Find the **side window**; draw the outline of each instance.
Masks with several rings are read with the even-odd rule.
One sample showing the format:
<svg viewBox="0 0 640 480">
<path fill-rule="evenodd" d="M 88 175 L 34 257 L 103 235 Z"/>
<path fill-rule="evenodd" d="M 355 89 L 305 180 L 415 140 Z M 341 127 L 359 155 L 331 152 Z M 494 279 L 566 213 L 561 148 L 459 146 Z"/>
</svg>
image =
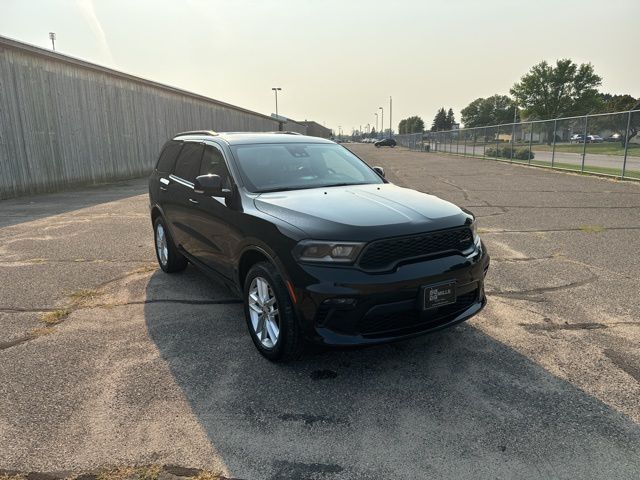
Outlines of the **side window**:
<svg viewBox="0 0 640 480">
<path fill-rule="evenodd" d="M 222 153 L 218 148 L 211 146 L 205 144 L 205 147 L 202 159 L 200 171 L 199 175 L 215 174 L 220 176 L 223 181 L 223 185 L 228 186 L 230 185 L 229 173 Z"/>
<path fill-rule="evenodd" d="M 203 145 L 199 143 L 185 142 L 177 161 L 174 173 L 174 175 L 190 182 L 194 182 L 195 178 L 198 174 L 200 166 L 201 156 L 202 158 Z"/>
<path fill-rule="evenodd" d="M 174 167 L 177 156 L 182 146 L 182 142 L 172 141 L 168 141 L 165 145 L 162 151 L 158 160 L 156 168 L 159 172 L 164 173 L 168 173 L 172 171 Z"/>
<path fill-rule="evenodd" d="M 228 173 L 224 159 L 220 150 L 214 147 L 206 145 L 202 159 L 200 171 L 199 175 L 216 174 L 223 178 L 229 175 Z"/>
</svg>

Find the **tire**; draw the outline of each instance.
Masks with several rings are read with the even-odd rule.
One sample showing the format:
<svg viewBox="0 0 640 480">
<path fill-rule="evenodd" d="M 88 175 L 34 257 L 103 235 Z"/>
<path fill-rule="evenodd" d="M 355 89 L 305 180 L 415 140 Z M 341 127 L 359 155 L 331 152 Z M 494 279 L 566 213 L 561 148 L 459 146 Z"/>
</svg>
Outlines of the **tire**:
<svg viewBox="0 0 640 480">
<path fill-rule="evenodd" d="M 160 268 L 167 273 L 172 273 L 181 271 L 185 269 L 188 263 L 187 259 L 178 251 L 176 246 L 171 237 L 163 219 L 160 215 L 154 222 L 154 239 L 156 255 Z"/>
<path fill-rule="evenodd" d="M 304 344 L 299 324 L 288 292 L 282 277 L 274 265 L 268 262 L 258 262 L 250 269 L 245 280 L 243 293 L 245 317 L 248 329 L 254 344 L 258 350 L 263 356 L 271 361 L 280 362 L 290 361 L 299 357 Z M 264 321 L 265 312 L 275 311 L 279 312 L 275 316 L 268 315 Z M 262 282 L 266 282 L 266 291 Z"/>
</svg>

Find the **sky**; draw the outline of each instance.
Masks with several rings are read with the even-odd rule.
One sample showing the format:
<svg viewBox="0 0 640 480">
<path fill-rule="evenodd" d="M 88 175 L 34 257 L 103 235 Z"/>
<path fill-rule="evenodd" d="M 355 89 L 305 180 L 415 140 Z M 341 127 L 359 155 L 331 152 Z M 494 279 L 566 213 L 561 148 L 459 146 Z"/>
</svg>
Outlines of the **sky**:
<svg viewBox="0 0 640 480">
<path fill-rule="evenodd" d="M 589 1 L 585 0 L 399 0 L 389 1 L 325 0 L 0 0 L 0 35 L 50 49 L 49 31 L 57 32 L 56 48 L 59 52 L 267 114 L 275 111 L 273 86 L 283 88 L 278 97 L 279 113 L 295 120 L 314 120 L 335 130 L 340 126 L 345 133 L 377 122 L 374 114 L 384 108 L 385 129 L 389 126 L 389 98 L 393 97 L 393 130 L 402 118 L 419 114 L 429 126 L 439 106 L 452 107 L 457 115 L 472 100 L 498 93 L 507 95 L 510 87 L 536 63 L 564 58 L 591 63 L 603 80 L 601 91 L 640 97 L 640 64 L 638 60 L 640 0 Z"/>
</svg>

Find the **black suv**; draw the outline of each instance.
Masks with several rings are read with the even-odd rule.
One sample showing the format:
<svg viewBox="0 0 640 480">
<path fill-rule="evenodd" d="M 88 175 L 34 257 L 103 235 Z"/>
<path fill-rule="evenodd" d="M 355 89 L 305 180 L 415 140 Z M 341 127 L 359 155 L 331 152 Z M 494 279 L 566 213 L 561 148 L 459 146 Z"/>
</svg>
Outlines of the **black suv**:
<svg viewBox="0 0 640 480">
<path fill-rule="evenodd" d="M 225 283 L 242 297 L 248 329 L 258 350 L 270 360 L 290 359 L 300 353 L 305 341 L 337 346 L 379 343 L 437 330 L 465 320 L 480 311 L 486 303 L 483 285 L 490 258 L 477 234 L 473 215 L 442 199 L 388 183 L 381 168 L 369 166 L 345 148 L 329 140 L 287 133 L 219 133 L 200 131 L 183 133 L 166 143 L 149 181 L 150 204 L 158 261 L 165 273 L 182 271 L 189 262 Z"/>
</svg>

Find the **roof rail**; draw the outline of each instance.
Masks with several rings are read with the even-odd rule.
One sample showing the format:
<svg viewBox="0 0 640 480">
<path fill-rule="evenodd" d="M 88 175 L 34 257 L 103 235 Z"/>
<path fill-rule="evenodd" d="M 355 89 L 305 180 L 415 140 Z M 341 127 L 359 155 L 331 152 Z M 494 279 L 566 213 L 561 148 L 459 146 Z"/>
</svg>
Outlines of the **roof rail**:
<svg viewBox="0 0 640 480">
<path fill-rule="evenodd" d="M 187 135 L 209 135 L 214 136 L 218 135 L 215 131 L 209 130 L 197 130 L 193 131 L 187 131 L 176 134 L 175 137 Z"/>
<path fill-rule="evenodd" d="M 279 134 L 294 135 L 304 135 L 298 132 L 292 131 L 276 131 L 271 133 Z"/>
</svg>

